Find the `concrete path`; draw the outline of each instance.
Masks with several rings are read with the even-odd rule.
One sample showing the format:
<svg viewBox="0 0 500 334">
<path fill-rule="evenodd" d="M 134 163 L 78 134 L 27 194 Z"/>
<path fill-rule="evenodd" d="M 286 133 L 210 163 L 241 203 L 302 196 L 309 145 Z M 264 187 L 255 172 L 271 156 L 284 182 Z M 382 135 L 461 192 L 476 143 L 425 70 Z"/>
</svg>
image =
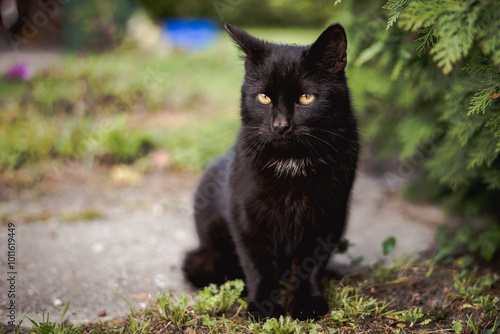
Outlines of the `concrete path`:
<svg viewBox="0 0 500 334">
<path fill-rule="evenodd" d="M 146 176 L 135 186 L 116 186 L 104 176 L 90 176 L 81 172 L 58 170 L 39 187 L 0 203 L 0 217 L 7 217 L 16 225 L 16 276 L 15 289 L 16 321 L 21 320 L 25 314 L 34 319 L 41 319 L 43 313 L 50 313 L 52 319 L 57 321 L 66 301 L 72 300 L 65 319 L 75 323 L 123 318 L 130 313 L 129 307 L 117 292 L 137 307 L 144 307 L 150 297 L 155 297 L 156 293 L 170 290 L 176 293 L 193 292 L 182 278 L 180 267 L 184 252 L 197 245 L 191 207 L 192 194 L 198 181 L 199 175 L 158 172 Z M 438 209 L 426 206 L 416 206 L 403 203 L 388 191 L 384 183 L 360 172 L 353 194 L 350 220 L 346 238 L 354 244 L 345 255 L 335 257 L 331 267 L 349 264 L 352 259 L 363 255 L 365 264 L 373 263 L 381 256 L 381 242 L 390 235 L 397 238 L 395 257 L 425 249 L 432 244 L 435 227 L 446 220 Z M 5 324 L 7 314 L 4 306 L 11 300 L 6 295 L 7 258 L 3 255 L 0 259 L 1 276 L 0 293 L 0 322 Z M 90 210 L 102 217 L 96 219 L 69 221 L 68 217 L 78 217 L 77 213 L 84 213 Z M 0 252 L 6 254 L 7 226 L 0 225 Z"/>
</svg>

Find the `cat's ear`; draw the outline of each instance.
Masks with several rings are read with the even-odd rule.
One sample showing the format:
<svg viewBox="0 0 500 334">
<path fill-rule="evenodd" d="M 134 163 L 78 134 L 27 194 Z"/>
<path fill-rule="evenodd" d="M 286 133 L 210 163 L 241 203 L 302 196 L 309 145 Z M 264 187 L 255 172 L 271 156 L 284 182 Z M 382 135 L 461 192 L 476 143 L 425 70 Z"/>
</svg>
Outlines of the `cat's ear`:
<svg viewBox="0 0 500 334">
<path fill-rule="evenodd" d="M 266 50 L 266 43 L 254 37 L 243 30 L 227 23 L 226 22 L 225 27 L 227 31 L 231 37 L 236 43 L 241 50 L 245 53 L 250 60 L 254 60 L 259 59 Z"/>
<path fill-rule="evenodd" d="M 343 28 L 340 24 L 332 24 L 326 29 L 310 47 L 307 52 L 306 58 L 310 61 L 321 64 L 333 69 L 336 72 L 344 70 L 347 62 L 347 57 L 346 53 L 347 45 L 347 39 L 346 34 Z"/>
</svg>

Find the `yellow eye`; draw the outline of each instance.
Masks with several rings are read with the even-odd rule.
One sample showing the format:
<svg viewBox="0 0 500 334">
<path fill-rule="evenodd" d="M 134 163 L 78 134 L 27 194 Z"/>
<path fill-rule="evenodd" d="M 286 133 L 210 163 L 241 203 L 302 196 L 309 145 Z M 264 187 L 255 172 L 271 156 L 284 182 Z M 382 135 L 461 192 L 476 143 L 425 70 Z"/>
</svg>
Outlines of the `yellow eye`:
<svg viewBox="0 0 500 334">
<path fill-rule="evenodd" d="M 307 105 L 313 102 L 315 98 L 316 97 L 312 94 L 302 94 L 299 98 L 299 102 L 304 105 Z"/>
<path fill-rule="evenodd" d="M 271 103 L 271 101 L 270 97 L 269 97 L 265 94 L 261 94 L 263 93 L 259 94 L 258 93 L 257 97 L 260 103 L 264 104 L 266 105 Z"/>
</svg>

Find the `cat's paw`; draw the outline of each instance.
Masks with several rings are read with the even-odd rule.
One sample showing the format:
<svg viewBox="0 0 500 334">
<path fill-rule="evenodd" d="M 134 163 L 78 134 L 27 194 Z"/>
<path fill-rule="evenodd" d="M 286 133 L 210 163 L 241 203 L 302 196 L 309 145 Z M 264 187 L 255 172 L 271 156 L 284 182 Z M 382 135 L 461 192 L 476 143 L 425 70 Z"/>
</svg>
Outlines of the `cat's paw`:
<svg viewBox="0 0 500 334">
<path fill-rule="evenodd" d="M 291 307 L 290 312 L 292 317 L 301 320 L 312 319 L 316 319 L 324 315 L 328 312 L 329 308 L 327 303 L 322 296 L 311 296 L 313 297 L 302 298 L 295 301 Z"/>
<path fill-rule="evenodd" d="M 276 304 L 270 301 L 262 301 L 258 302 L 249 302 L 247 309 L 247 314 L 249 318 L 253 318 L 256 320 L 261 320 L 267 318 L 277 318 L 281 315 L 285 314 L 284 308 L 280 304 Z"/>
</svg>

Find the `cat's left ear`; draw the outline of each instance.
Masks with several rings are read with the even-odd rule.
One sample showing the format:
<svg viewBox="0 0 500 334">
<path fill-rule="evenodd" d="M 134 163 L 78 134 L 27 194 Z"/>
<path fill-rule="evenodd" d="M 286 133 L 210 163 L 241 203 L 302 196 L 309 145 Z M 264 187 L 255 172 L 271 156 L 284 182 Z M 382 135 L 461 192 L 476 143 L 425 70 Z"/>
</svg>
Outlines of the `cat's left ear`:
<svg viewBox="0 0 500 334">
<path fill-rule="evenodd" d="M 248 59 L 252 60 L 256 60 L 260 59 L 262 55 L 266 50 L 266 43 L 254 37 L 243 30 L 232 25 L 226 23 L 225 27 L 227 31 L 231 37 L 237 44 L 240 49 L 246 54 Z"/>
<path fill-rule="evenodd" d="M 332 24 L 326 29 L 310 47 L 305 58 L 314 62 L 323 64 L 337 72 L 344 70 L 346 66 L 347 60 L 346 50 L 347 48 L 347 39 L 345 31 L 340 24 Z"/>
</svg>

